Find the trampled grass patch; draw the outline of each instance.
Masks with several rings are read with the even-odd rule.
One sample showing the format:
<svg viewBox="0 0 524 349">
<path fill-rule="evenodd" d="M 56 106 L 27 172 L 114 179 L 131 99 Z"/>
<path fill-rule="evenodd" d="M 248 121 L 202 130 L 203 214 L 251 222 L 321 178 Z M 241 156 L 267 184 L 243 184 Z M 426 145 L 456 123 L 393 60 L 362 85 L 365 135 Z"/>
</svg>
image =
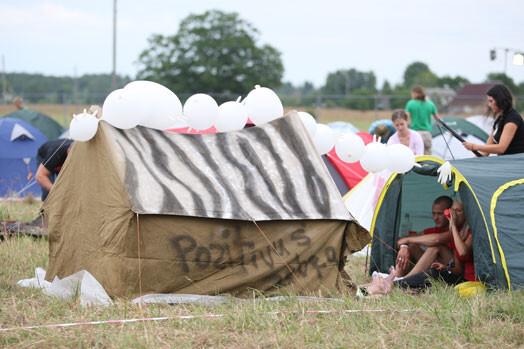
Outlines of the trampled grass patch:
<svg viewBox="0 0 524 349">
<path fill-rule="evenodd" d="M 0 301 L 2 305 L 0 312 L 0 328 L 107 320 L 189 315 L 198 316 L 191 319 L 180 319 L 53 328 L 43 328 L 0 332 L 0 344 L 24 347 L 134 347 L 141 348 L 164 347 L 424 347 L 520 347 L 524 345 L 523 309 L 524 291 L 507 292 L 499 291 L 469 299 L 462 298 L 447 286 L 437 283 L 430 291 L 416 295 L 408 294 L 396 289 L 387 297 L 358 300 L 349 293 L 336 294 L 337 302 L 320 300 L 302 301 L 292 296 L 281 302 L 267 301 L 262 296 L 242 302 L 234 301 L 212 306 L 196 305 L 130 305 L 128 299 L 116 299 L 113 307 L 82 307 L 78 299 L 65 301 L 45 296 L 40 290 L 21 288 L 15 284 L 20 279 L 32 277 L 37 266 L 47 268 L 47 240 L 19 236 L 0 243 Z M 364 271 L 364 257 L 349 258 L 347 269 L 357 283 L 369 281 Z M 203 317 L 207 314 L 220 314 L 222 317 Z M 330 311 L 326 313 L 309 312 L 318 310 Z"/>
</svg>

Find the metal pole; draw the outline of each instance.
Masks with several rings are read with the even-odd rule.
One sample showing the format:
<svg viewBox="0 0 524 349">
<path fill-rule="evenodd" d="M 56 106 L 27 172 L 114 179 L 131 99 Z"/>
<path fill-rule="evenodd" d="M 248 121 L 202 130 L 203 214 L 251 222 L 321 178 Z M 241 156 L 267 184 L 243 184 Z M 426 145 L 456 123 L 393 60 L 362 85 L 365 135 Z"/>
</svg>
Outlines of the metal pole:
<svg viewBox="0 0 524 349">
<path fill-rule="evenodd" d="M 345 76 L 345 96 L 348 96 L 350 93 L 350 81 L 349 70 L 347 70 Z"/>
<path fill-rule="evenodd" d="M 321 118 L 321 96 L 319 95 L 317 95 L 316 100 L 316 119 L 317 123 L 320 122 Z"/>
<path fill-rule="evenodd" d="M 76 106 L 78 103 L 78 85 L 77 70 L 75 66 L 74 71 L 73 90 L 73 104 Z"/>
<path fill-rule="evenodd" d="M 509 49 L 507 47 L 505 50 L 504 66 L 504 74 L 507 75 L 506 73 L 507 69 L 507 57 Z"/>
<path fill-rule="evenodd" d="M 63 115 L 62 126 L 66 127 L 68 126 L 67 119 L 67 98 L 65 93 L 62 94 L 63 111 Z"/>
<path fill-rule="evenodd" d="M 116 90 L 117 86 L 116 71 L 116 26 L 117 6 L 117 0 L 114 0 L 113 22 L 113 57 L 112 84 L 112 90 Z"/>
<path fill-rule="evenodd" d="M 375 93 L 374 100 L 374 117 L 375 121 L 378 120 L 378 97 Z"/>
</svg>

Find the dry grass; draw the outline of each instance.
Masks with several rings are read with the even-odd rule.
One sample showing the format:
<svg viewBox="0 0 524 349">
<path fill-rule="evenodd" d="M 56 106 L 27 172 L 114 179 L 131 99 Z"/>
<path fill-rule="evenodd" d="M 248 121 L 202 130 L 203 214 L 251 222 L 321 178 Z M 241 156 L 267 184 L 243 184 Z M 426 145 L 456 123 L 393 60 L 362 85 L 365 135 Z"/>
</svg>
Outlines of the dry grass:
<svg viewBox="0 0 524 349">
<path fill-rule="evenodd" d="M 140 348 L 175 347 L 231 347 L 235 348 L 294 347 L 429 347 L 524 347 L 524 291 L 509 292 L 499 291 L 469 299 L 461 298 L 450 288 L 437 283 L 428 293 L 413 295 L 394 290 L 389 297 L 359 300 L 346 292 L 333 295 L 342 302 L 311 301 L 301 302 L 292 297 L 282 302 L 268 302 L 261 297 L 244 302 L 230 302 L 214 306 L 192 305 L 129 305 L 129 299 L 116 299 L 114 306 L 103 308 L 83 308 L 78 299 L 64 301 L 44 296 L 40 290 L 21 288 L 16 285 L 17 280 L 33 277 L 35 267 L 48 268 L 48 245 L 46 240 L 23 237 L 14 238 L 0 243 L 0 328 L 88 321 L 186 315 L 226 314 L 217 318 L 174 319 L 163 321 L 22 330 L 0 332 L 0 347 L 136 347 Z M 38 210 L 39 202 L 0 201 L 0 213 L 11 219 L 31 220 Z M 347 120 L 358 126 L 371 123 L 375 117 L 374 112 L 364 112 L 331 109 L 322 111 L 322 121 Z M 362 257 L 349 258 L 346 268 L 356 283 L 369 282 Z M 333 310 L 331 314 L 307 314 L 306 310 Z M 51 107 L 40 110 L 54 116 Z M 381 112 L 378 118 L 387 118 L 389 112 Z M 364 311 L 359 313 L 343 312 L 352 309 Z"/>
<path fill-rule="evenodd" d="M 0 242 L 0 328 L 88 321 L 186 315 L 226 314 L 217 318 L 202 317 L 193 319 L 178 319 L 122 324 L 111 324 L 57 328 L 45 328 L 0 332 L 0 345 L 18 347 L 135 347 L 139 348 L 190 347 L 248 348 L 284 347 L 348 347 L 352 348 L 373 347 L 524 347 L 524 307 L 524 291 L 509 293 L 501 291 L 468 299 L 461 298 L 449 287 L 437 283 L 430 292 L 412 296 L 395 289 L 389 297 L 359 300 L 345 292 L 333 295 L 342 302 L 313 301 L 301 302 L 292 297 L 282 302 L 270 302 L 260 298 L 242 302 L 233 301 L 216 306 L 190 305 L 130 305 L 128 299 L 116 299 L 114 306 L 103 308 L 83 308 L 78 299 L 64 301 L 44 296 L 40 290 L 21 288 L 16 285 L 17 280 L 32 277 L 37 266 L 48 268 L 48 242 L 23 236 Z M 365 257 L 351 257 L 346 268 L 358 284 L 369 281 L 364 269 Z M 309 314 L 305 311 L 321 309 L 335 311 L 330 314 Z M 351 309 L 363 310 L 359 313 L 342 312 Z M 378 309 L 382 312 L 366 312 Z"/>
<path fill-rule="evenodd" d="M 37 216 L 38 218 L 41 201 L 35 199 L 32 195 L 28 195 L 21 200 L 0 200 L 0 220 L 15 220 L 27 222 L 33 221 Z"/>
</svg>

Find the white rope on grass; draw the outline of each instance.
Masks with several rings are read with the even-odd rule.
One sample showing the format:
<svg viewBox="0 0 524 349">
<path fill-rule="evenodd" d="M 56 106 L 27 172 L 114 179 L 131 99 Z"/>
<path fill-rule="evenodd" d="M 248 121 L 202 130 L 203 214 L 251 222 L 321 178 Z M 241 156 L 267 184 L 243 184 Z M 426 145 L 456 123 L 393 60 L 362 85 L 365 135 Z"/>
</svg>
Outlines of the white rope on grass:
<svg viewBox="0 0 524 349">
<path fill-rule="evenodd" d="M 109 324 L 119 324 L 154 321 L 173 320 L 177 319 L 182 320 L 202 318 L 218 318 L 227 316 L 231 314 L 206 314 L 202 315 L 185 315 L 171 316 L 147 318 L 120 319 L 114 320 L 108 320 L 84 322 L 80 322 L 56 324 L 39 325 L 4 328 L 0 328 L 0 332 L 5 332 L 17 330 L 27 330 L 43 328 L 57 328 L 92 325 Z M 408 310 L 410 309 L 398 310 L 374 309 L 355 309 L 351 310 L 309 310 L 301 312 L 300 311 L 286 312 L 266 312 L 259 315 L 277 315 L 300 314 L 324 314 L 339 313 L 343 314 L 352 313 L 382 313 L 390 311 L 393 312 L 411 312 L 415 310 Z"/>
</svg>

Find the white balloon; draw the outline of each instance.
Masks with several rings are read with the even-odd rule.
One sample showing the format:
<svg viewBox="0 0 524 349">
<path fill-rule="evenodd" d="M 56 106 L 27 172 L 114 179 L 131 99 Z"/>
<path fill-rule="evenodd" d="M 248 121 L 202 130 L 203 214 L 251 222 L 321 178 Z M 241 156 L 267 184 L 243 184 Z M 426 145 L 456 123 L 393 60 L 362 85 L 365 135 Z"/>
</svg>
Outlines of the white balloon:
<svg viewBox="0 0 524 349">
<path fill-rule="evenodd" d="M 332 150 L 335 145 L 336 140 L 334 131 L 326 125 L 322 124 L 317 124 L 315 136 L 313 137 L 313 141 L 320 155 L 323 155 Z"/>
<path fill-rule="evenodd" d="M 168 88 L 160 84 L 149 81 L 134 81 L 127 84 L 124 88 L 129 97 L 129 102 L 131 105 L 131 113 L 137 114 L 136 118 L 140 119 L 139 124 L 145 127 L 153 128 L 163 130 L 171 128 L 176 128 L 180 124 L 182 113 L 182 105 L 178 97 Z"/>
<path fill-rule="evenodd" d="M 218 106 L 215 100 L 210 95 L 198 93 L 188 98 L 183 107 L 183 113 L 189 126 L 194 129 L 199 130 L 205 130 L 212 127 L 218 117 Z"/>
<path fill-rule="evenodd" d="M 387 167 L 390 171 L 398 173 L 403 173 L 407 172 L 412 169 L 415 163 L 415 156 L 410 148 L 402 144 L 394 144 L 387 146 L 387 155 L 388 163 Z"/>
<path fill-rule="evenodd" d="M 336 141 L 335 150 L 338 157 L 343 161 L 347 163 L 352 163 L 356 162 L 360 160 L 363 154 L 365 147 L 364 141 L 358 135 L 351 133 L 347 133 L 341 138 Z"/>
<path fill-rule="evenodd" d="M 366 145 L 360 161 L 362 168 L 368 172 L 372 173 L 376 173 L 381 171 L 385 169 L 388 163 L 386 147 L 385 145 L 379 142 L 373 142 Z"/>
<path fill-rule="evenodd" d="M 110 93 L 106 98 L 103 104 L 103 112 L 102 119 L 106 121 L 115 127 L 123 129 L 127 129 L 135 127 L 140 121 L 140 116 L 133 112 L 134 105 L 129 98 L 133 96 L 128 95 L 124 89 L 117 89 Z"/>
<path fill-rule="evenodd" d="M 317 124 L 313 116 L 310 114 L 306 112 L 299 111 L 298 114 L 300 117 L 302 122 L 306 128 L 311 137 L 315 137 L 314 136 L 316 132 Z"/>
<path fill-rule="evenodd" d="M 248 117 L 248 112 L 244 105 L 238 102 L 234 101 L 229 101 L 222 104 L 218 107 L 218 116 L 214 124 L 215 127 L 218 131 L 223 132 L 238 130 L 242 129 L 245 125 L 247 121 Z"/>
<path fill-rule="evenodd" d="M 70 128 L 69 133 L 71 138 L 76 141 L 87 141 L 94 137 L 95 133 L 96 135 L 99 120 L 94 115 L 87 113 L 84 108 L 84 112 L 82 114 L 74 115 L 72 120 L 70 124 Z"/>
<path fill-rule="evenodd" d="M 256 125 L 263 124 L 283 116 L 284 112 L 282 103 L 275 92 L 268 88 L 256 85 L 254 89 L 248 94 L 244 101 L 244 104 L 248 110 L 249 116 L 252 122 Z"/>
</svg>

